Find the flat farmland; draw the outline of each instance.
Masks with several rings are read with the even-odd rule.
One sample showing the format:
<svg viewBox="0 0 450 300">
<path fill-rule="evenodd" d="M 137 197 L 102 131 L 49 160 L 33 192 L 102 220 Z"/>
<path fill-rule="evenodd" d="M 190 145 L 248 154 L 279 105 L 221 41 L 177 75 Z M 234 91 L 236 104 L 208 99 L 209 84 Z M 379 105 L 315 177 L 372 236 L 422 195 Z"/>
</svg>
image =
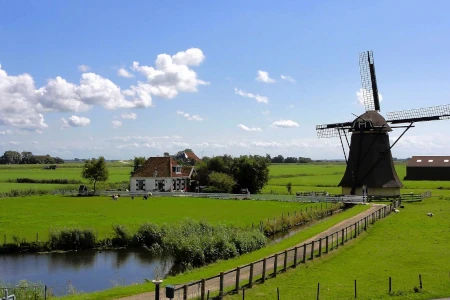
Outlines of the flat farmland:
<svg viewBox="0 0 450 300">
<path fill-rule="evenodd" d="M 143 222 L 149 222 L 157 224 L 176 222 L 184 218 L 191 218 L 195 220 L 204 220 L 213 223 L 231 224 L 237 226 L 251 226 L 253 221 L 257 225 L 261 219 L 280 217 L 282 213 L 291 213 L 312 205 L 289 202 L 240 200 L 217 200 L 206 198 L 176 197 L 151 197 L 146 201 L 137 196 L 133 201 L 130 197 L 121 197 L 118 201 L 114 201 L 109 197 L 85 197 L 50 195 L 43 196 L 19 197 L 0 199 L 0 236 L 2 240 L 5 234 L 8 240 L 14 235 L 32 242 L 36 239 L 37 232 L 42 240 L 47 240 L 49 229 L 67 227 L 90 228 L 95 230 L 99 238 L 103 238 L 112 234 L 112 224 L 126 225 L 133 233 Z"/>
</svg>

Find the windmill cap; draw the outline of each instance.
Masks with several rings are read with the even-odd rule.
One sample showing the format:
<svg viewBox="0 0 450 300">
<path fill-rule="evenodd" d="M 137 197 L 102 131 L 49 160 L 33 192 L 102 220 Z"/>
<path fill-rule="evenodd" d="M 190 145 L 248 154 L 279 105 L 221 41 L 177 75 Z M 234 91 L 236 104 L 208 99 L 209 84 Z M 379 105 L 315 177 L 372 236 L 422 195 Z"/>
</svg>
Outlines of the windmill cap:
<svg viewBox="0 0 450 300">
<path fill-rule="evenodd" d="M 379 130 L 384 124 L 384 128 L 380 131 L 383 132 L 388 132 L 392 131 L 391 127 L 389 126 L 384 117 L 374 110 L 375 111 L 367 111 L 354 120 L 352 124 L 352 131 L 358 132 L 357 128 L 359 128 L 357 124 L 364 121 L 370 121 L 373 127 L 372 129 Z M 370 127 L 366 127 L 369 129 L 370 131 Z"/>
</svg>

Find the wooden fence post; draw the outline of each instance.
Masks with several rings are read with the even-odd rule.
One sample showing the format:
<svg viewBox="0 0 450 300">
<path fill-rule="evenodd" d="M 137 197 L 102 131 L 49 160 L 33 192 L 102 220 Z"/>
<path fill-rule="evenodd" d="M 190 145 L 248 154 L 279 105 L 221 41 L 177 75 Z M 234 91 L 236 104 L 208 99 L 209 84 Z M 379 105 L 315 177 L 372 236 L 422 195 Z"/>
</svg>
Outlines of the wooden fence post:
<svg viewBox="0 0 450 300">
<path fill-rule="evenodd" d="M 201 282 L 201 300 L 205 300 L 205 295 L 206 283 L 205 279 L 202 279 Z"/>
<path fill-rule="evenodd" d="M 329 249 L 329 236 L 327 235 L 325 239 L 326 239 L 326 252 L 328 255 Z"/>
<path fill-rule="evenodd" d="M 321 257 L 322 251 L 322 238 L 320 238 L 319 241 L 319 250 L 318 257 Z"/>
<path fill-rule="evenodd" d="M 306 263 L 306 244 L 304 244 L 303 247 L 303 263 Z"/>
<path fill-rule="evenodd" d="M 294 250 L 294 261 L 293 268 L 296 268 L 297 262 L 298 247 L 295 247 Z"/>
<path fill-rule="evenodd" d="M 185 284 L 183 287 L 183 300 L 187 300 L 188 298 L 188 286 Z"/>
<path fill-rule="evenodd" d="M 358 237 L 357 236 L 357 223 L 354 224 L 355 228 L 354 238 Z"/>
<path fill-rule="evenodd" d="M 287 264 L 288 252 L 289 251 L 285 250 L 284 255 L 284 272 L 288 271 L 287 270 Z"/>
<path fill-rule="evenodd" d="M 338 249 L 339 245 L 339 231 L 337 231 L 336 234 L 336 249 Z"/>
<path fill-rule="evenodd" d="M 313 240 L 311 243 L 311 258 L 309 259 L 313 260 L 314 258 L 314 246 L 315 242 Z"/>
<path fill-rule="evenodd" d="M 344 245 L 344 230 L 346 229 L 342 229 L 341 234 L 342 240 L 341 245 Z"/>
<path fill-rule="evenodd" d="M 224 288 L 224 272 L 221 272 L 220 274 L 219 291 L 219 298 L 222 299 L 223 299 L 224 293 L 223 294 Z"/>
<path fill-rule="evenodd" d="M 274 256 L 274 270 L 273 277 L 276 277 L 277 275 L 277 269 L 278 259 L 278 255 L 277 252 Z"/>
<path fill-rule="evenodd" d="M 252 288 L 253 280 L 253 273 L 254 265 L 252 262 L 250 265 L 249 283 L 249 288 Z"/>
<path fill-rule="evenodd" d="M 266 273 L 266 258 L 263 259 L 263 263 L 262 278 L 262 283 L 266 282 L 265 281 Z"/>
<path fill-rule="evenodd" d="M 236 293 L 237 292 L 239 291 L 240 275 L 240 267 L 237 267 L 236 270 L 235 286 Z"/>
</svg>

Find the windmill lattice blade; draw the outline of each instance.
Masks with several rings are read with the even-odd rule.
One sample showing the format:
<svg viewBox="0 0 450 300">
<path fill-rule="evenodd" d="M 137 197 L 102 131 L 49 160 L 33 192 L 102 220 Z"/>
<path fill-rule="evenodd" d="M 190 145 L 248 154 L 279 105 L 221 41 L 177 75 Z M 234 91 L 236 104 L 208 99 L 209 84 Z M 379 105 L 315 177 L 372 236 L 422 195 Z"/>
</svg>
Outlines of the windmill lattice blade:
<svg viewBox="0 0 450 300">
<path fill-rule="evenodd" d="M 388 122 L 395 124 L 401 123 L 420 122 L 426 121 L 441 120 L 450 119 L 450 104 L 444 105 L 424 108 L 399 111 L 387 113 Z"/>
<path fill-rule="evenodd" d="M 318 138 L 327 138 L 343 136 L 345 134 L 350 134 L 349 130 L 351 125 L 351 121 L 346 123 L 340 123 L 330 124 L 318 125 L 316 126 L 316 130 Z"/>
<path fill-rule="evenodd" d="M 362 89 L 361 89 L 365 107 L 366 111 L 376 110 L 380 112 L 380 107 L 378 91 L 375 71 L 374 60 L 372 51 L 367 51 L 359 54 L 359 61 L 361 81 Z"/>
</svg>

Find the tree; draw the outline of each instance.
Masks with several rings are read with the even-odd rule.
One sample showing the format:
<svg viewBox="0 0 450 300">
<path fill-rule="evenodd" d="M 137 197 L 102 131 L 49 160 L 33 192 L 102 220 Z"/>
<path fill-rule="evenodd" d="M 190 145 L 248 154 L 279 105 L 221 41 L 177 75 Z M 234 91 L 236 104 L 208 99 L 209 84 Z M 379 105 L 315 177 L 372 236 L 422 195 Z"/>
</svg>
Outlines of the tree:
<svg viewBox="0 0 450 300">
<path fill-rule="evenodd" d="M 55 164 L 55 160 L 54 158 L 47 154 L 43 162 L 45 164 Z"/>
<path fill-rule="evenodd" d="M 170 157 L 170 156 L 169 152 L 164 152 L 163 156 L 166 157 Z"/>
<path fill-rule="evenodd" d="M 289 181 L 286 185 L 287 190 L 290 195 L 292 192 L 292 183 L 290 182 Z"/>
<path fill-rule="evenodd" d="M 64 160 L 58 157 L 55 157 L 54 159 L 56 164 L 63 164 L 64 162 Z"/>
<path fill-rule="evenodd" d="M 237 182 L 235 189 L 237 193 L 239 188 L 246 188 L 252 193 L 258 193 L 267 183 L 269 179 L 269 172 L 268 163 L 265 156 L 254 155 L 256 156 L 240 156 L 239 158 L 235 158 L 233 163 L 231 175 L 234 177 Z"/>
<path fill-rule="evenodd" d="M 145 163 L 146 159 L 145 157 L 134 157 L 134 167 L 133 172 L 134 172 L 141 166 Z"/>
<path fill-rule="evenodd" d="M 210 187 L 210 192 L 229 193 L 231 192 L 236 183 L 232 176 L 229 175 L 224 173 L 216 172 L 211 172 L 208 177 L 210 186 L 213 188 L 211 189 Z"/>
<path fill-rule="evenodd" d="M 19 164 L 21 161 L 21 155 L 19 152 L 15 151 L 5 151 L 3 156 L 1 157 L 0 158 L 1 163 L 4 164 Z"/>
<path fill-rule="evenodd" d="M 82 177 L 88 180 L 89 182 L 94 184 L 94 192 L 95 194 L 96 187 L 96 183 L 99 182 L 103 182 L 107 180 L 109 176 L 109 173 L 106 164 L 106 162 L 103 156 L 100 156 L 99 159 L 92 158 L 91 160 L 86 161 L 84 167 L 82 171 Z"/>
<path fill-rule="evenodd" d="M 284 163 L 284 157 L 282 155 L 278 155 L 278 156 L 272 158 L 271 162 L 274 163 Z"/>
</svg>

